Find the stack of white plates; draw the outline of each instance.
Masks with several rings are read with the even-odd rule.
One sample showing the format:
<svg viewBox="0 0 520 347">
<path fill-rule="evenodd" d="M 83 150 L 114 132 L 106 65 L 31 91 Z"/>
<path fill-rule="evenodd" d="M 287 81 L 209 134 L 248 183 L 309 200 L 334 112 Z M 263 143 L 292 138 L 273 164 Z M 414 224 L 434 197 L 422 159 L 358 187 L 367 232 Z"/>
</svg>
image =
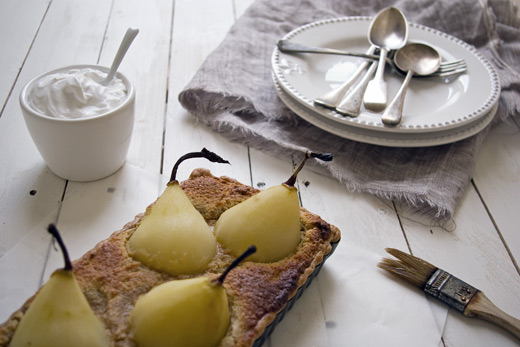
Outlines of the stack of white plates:
<svg viewBox="0 0 520 347">
<path fill-rule="evenodd" d="M 402 147 L 418 147 L 439 145 L 457 141 L 473 135 L 485 128 L 493 118 L 497 109 L 500 90 L 499 80 L 492 65 L 470 45 L 445 33 L 421 25 L 409 23 L 409 41 L 426 43 L 436 48 L 444 61 L 464 59 L 468 66 L 467 72 L 448 81 L 440 78 L 414 78 L 410 83 L 405 101 L 402 120 L 399 126 L 385 126 L 381 120 L 382 113 L 375 113 L 362 108 L 359 117 L 344 116 L 332 110 L 314 104 L 313 100 L 341 84 L 363 59 L 344 56 L 320 54 L 287 54 L 275 48 L 272 57 L 273 78 L 278 95 L 291 110 L 310 123 L 326 131 L 348 139 L 385 146 Z M 300 27 L 285 35 L 283 39 L 304 45 L 339 49 L 355 52 L 365 52 L 369 47 L 367 35 L 371 17 L 346 17 L 315 22 Z M 387 67 L 385 74 L 391 101 L 401 84 L 404 78 Z"/>
</svg>

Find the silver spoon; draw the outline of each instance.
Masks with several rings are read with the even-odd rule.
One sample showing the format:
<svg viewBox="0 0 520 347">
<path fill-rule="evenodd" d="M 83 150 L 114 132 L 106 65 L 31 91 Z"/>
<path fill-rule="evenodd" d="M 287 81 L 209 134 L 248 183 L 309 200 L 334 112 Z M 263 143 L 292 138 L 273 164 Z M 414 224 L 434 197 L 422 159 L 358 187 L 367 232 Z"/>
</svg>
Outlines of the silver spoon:
<svg viewBox="0 0 520 347">
<path fill-rule="evenodd" d="M 114 59 L 110 69 L 105 79 L 100 84 L 104 86 L 108 85 L 113 78 L 121 62 L 129 48 L 139 31 L 139 29 L 129 28 L 126 33 L 122 41 Z"/>
<path fill-rule="evenodd" d="M 369 61 L 363 61 L 349 78 L 338 87 L 322 95 L 314 100 L 314 104 L 315 103 L 324 107 L 331 108 L 336 108 L 336 107 L 348 91 L 355 83 L 361 75 L 366 69 L 369 64 Z M 376 47 L 372 46 L 367 50 L 367 55 L 374 53 Z"/>
<path fill-rule="evenodd" d="M 386 56 L 389 50 L 399 49 L 404 46 L 408 38 L 408 24 L 404 16 L 401 11 L 393 7 L 389 7 L 379 12 L 373 19 L 370 25 L 369 30 L 368 39 L 371 44 L 380 48 L 380 57 L 378 66 L 374 77 L 368 84 L 363 100 L 365 108 L 374 111 L 381 111 L 386 107 L 387 101 L 387 85 L 384 79 L 384 73 Z"/>
<path fill-rule="evenodd" d="M 398 68 L 407 72 L 406 76 L 399 90 L 385 111 L 382 116 L 382 122 L 387 125 L 397 125 L 401 121 L 405 95 L 410 81 L 414 74 L 419 75 L 427 75 L 433 73 L 438 69 L 441 62 L 441 56 L 433 47 L 420 43 L 410 43 L 397 51 L 395 56 L 394 61 Z"/>
<path fill-rule="evenodd" d="M 368 84 L 372 76 L 378 65 L 379 64 L 375 61 L 371 63 L 371 64 L 368 70 L 364 75 L 360 82 L 353 88 L 340 100 L 335 109 L 339 113 L 353 117 L 359 116 L 362 103 L 363 103 L 363 96 L 365 93 Z"/>
</svg>

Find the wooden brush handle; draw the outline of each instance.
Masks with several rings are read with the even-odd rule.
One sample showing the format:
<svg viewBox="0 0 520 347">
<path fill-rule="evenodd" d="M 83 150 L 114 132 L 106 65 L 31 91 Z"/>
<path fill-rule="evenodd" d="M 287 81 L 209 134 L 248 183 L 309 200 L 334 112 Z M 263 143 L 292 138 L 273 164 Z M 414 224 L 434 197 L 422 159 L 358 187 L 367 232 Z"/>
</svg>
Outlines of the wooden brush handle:
<svg viewBox="0 0 520 347">
<path fill-rule="evenodd" d="M 480 290 L 473 297 L 464 310 L 463 314 L 467 316 L 471 316 L 486 320 L 507 330 L 520 339 L 520 320 L 508 315 L 491 302 Z"/>
</svg>

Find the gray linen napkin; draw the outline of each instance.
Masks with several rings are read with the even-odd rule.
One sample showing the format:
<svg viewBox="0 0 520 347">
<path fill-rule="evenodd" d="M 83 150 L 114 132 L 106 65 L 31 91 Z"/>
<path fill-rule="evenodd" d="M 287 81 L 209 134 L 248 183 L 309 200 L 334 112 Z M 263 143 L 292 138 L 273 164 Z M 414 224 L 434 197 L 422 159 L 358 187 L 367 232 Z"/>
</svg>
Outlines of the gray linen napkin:
<svg viewBox="0 0 520 347">
<path fill-rule="evenodd" d="M 180 103 L 197 118 L 230 140 L 243 143 L 278 157 L 299 160 L 307 149 L 318 152 L 330 152 L 334 154 L 333 162 L 313 166 L 315 170 L 335 177 L 350 189 L 405 203 L 415 210 L 430 216 L 442 223 L 451 218 L 463 193 L 471 179 L 478 151 L 490 127 L 475 136 L 452 144 L 423 148 L 392 148 L 361 143 L 344 139 L 326 132 L 304 121 L 286 107 L 277 96 L 272 82 L 270 58 L 277 40 L 291 30 L 313 21 L 344 16 L 372 16 L 384 7 L 394 6 L 402 10 L 409 21 L 429 26 L 457 37 L 476 47 L 496 68 L 501 81 L 502 91 L 496 119 L 504 119 L 520 111 L 520 25 L 514 6 L 509 0 L 435 0 L 399 0 L 395 1 L 337 0 L 257 0 L 237 21 L 221 44 L 208 58 L 179 96 Z"/>
</svg>

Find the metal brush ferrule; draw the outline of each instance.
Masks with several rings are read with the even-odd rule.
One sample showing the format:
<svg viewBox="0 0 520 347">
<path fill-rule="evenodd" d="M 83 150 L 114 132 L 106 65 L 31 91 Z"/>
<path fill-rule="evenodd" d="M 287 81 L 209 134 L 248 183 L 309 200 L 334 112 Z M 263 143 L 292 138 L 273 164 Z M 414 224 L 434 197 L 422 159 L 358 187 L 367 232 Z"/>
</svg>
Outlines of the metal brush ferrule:
<svg viewBox="0 0 520 347">
<path fill-rule="evenodd" d="M 463 312 L 465 308 L 473 296 L 478 290 L 472 286 L 447 272 L 437 268 L 436 270 L 425 285 L 424 291 L 429 294 L 439 299 L 447 304 L 451 307 Z"/>
</svg>

